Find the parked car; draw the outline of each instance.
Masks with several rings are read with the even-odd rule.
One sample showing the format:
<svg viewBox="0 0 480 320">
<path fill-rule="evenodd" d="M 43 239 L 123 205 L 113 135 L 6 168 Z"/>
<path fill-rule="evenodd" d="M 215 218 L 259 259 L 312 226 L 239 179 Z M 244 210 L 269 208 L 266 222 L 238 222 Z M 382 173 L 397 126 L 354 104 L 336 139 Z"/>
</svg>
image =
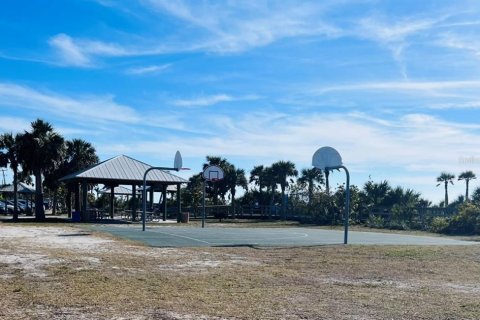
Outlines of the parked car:
<svg viewBox="0 0 480 320">
<path fill-rule="evenodd" d="M 13 213 L 14 208 L 13 205 L 9 204 L 8 202 L 4 200 L 0 200 L 0 213 L 3 214 L 8 214 Z"/>
<path fill-rule="evenodd" d="M 26 209 L 26 205 L 22 203 L 18 200 L 17 203 L 17 209 L 19 213 L 25 213 Z M 14 200 L 8 200 L 7 203 L 12 206 L 12 209 L 14 206 Z"/>
</svg>

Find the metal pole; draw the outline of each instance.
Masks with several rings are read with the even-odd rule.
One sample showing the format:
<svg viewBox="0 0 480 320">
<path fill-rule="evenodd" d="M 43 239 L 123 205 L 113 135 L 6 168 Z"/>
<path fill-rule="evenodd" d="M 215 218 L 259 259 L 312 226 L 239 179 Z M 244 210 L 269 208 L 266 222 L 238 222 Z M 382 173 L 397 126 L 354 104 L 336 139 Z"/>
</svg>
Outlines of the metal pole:
<svg viewBox="0 0 480 320">
<path fill-rule="evenodd" d="M 344 166 L 340 166 L 345 170 L 346 174 L 346 204 L 344 222 L 344 229 L 345 227 L 344 236 L 344 244 L 348 244 L 348 230 L 349 226 L 350 208 L 350 177 L 348 169 Z"/>
<path fill-rule="evenodd" d="M 202 208 L 202 228 L 204 228 L 205 224 L 205 196 L 206 190 L 205 192 L 206 186 L 205 179 L 203 182 L 203 191 Z"/>
<path fill-rule="evenodd" d="M 151 167 L 145 171 L 143 179 L 142 199 L 142 231 L 145 231 L 146 217 L 146 178 L 148 173 L 152 170 L 173 170 L 178 171 L 181 169 L 179 168 L 159 167 Z"/>
<path fill-rule="evenodd" d="M 350 208 L 350 177 L 348 169 L 345 166 L 341 165 L 342 166 L 330 167 L 325 168 L 325 171 L 329 170 L 342 168 L 345 170 L 346 176 L 346 201 L 345 205 L 344 222 L 344 244 L 348 244 L 348 230 L 349 226 Z"/>
</svg>

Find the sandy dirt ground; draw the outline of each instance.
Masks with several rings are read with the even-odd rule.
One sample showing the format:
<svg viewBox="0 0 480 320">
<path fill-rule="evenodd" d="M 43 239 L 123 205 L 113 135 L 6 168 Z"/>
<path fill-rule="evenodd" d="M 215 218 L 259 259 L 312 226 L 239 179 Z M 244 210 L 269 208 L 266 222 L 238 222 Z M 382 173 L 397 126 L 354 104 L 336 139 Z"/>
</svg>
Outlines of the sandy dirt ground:
<svg viewBox="0 0 480 320">
<path fill-rule="evenodd" d="M 201 319 L 205 320 L 234 319 L 416 319 L 434 320 L 461 319 L 480 319 L 480 246 L 425 247 L 393 246 L 323 246 L 308 248 L 277 248 L 259 249 L 239 247 L 225 248 L 152 248 L 63 224 L 44 226 L 29 224 L 13 225 L 0 223 L 0 319 L 136 319 L 163 319 L 172 320 Z"/>
</svg>

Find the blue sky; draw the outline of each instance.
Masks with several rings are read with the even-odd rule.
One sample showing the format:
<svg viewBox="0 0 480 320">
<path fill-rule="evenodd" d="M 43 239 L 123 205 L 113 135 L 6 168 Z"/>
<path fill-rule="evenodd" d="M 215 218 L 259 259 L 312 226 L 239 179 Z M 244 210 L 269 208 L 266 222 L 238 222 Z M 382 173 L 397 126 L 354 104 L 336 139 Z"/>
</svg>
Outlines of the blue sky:
<svg viewBox="0 0 480 320">
<path fill-rule="evenodd" d="M 102 161 L 122 153 L 154 165 L 163 166 L 171 164 L 176 150 L 182 151 L 184 162 L 193 171 L 181 173 L 186 177 L 199 171 L 206 155 L 220 155 L 249 172 L 254 165 L 268 165 L 279 160 L 292 160 L 299 169 L 310 167 L 312 154 L 321 146 L 332 146 L 339 151 L 352 176 L 352 183 L 361 185 L 371 177 L 376 182 L 387 178 L 392 184 L 413 188 L 436 203 L 443 198 L 442 189 L 436 187 L 436 178 L 441 171 L 460 172 L 470 169 L 480 175 L 480 7 L 479 1 L 261 1 L 60 0 L 6 0 L 0 11 L 0 131 L 16 132 L 28 129 L 29 123 L 39 117 L 50 122 L 67 138 L 81 138 L 93 143 Z M 464 183 L 458 181 L 451 189 L 451 199 L 464 192 Z M 343 175 L 335 174 L 334 180 L 343 181 Z"/>
</svg>

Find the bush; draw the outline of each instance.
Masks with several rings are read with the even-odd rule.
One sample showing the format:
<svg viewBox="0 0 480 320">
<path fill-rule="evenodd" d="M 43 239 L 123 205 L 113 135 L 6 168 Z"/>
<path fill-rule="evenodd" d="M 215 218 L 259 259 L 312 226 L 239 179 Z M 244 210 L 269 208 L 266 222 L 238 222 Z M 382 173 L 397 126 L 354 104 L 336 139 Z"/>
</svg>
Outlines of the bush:
<svg viewBox="0 0 480 320">
<path fill-rule="evenodd" d="M 473 204 L 468 203 L 461 206 L 457 215 L 452 218 L 450 222 L 446 231 L 451 234 L 460 234 L 467 235 L 480 234 L 480 207 Z"/>
<path fill-rule="evenodd" d="M 366 224 L 368 227 L 375 228 L 384 228 L 385 224 L 385 221 L 383 217 L 379 216 L 372 215 L 368 217 Z"/>
<path fill-rule="evenodd" d="M 449 219 L 442 217 L 434 217 L 431 222 L 429 227 L 429 231 L 437 233 L 443 233 L 447 231 L 449 224 Z"/>
</svg>

